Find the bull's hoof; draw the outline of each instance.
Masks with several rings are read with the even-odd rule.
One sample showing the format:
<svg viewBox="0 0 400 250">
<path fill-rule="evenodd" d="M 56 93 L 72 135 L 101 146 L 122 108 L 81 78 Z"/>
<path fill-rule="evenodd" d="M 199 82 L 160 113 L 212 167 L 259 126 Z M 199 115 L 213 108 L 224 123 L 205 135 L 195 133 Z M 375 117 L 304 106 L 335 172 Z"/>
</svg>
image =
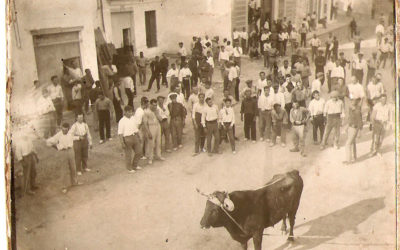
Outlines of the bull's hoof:
<svg viewBox="0 0 400 250">
<path fill-rule="evenodd" d="M 287 240 L 287 241 L 292 242 L 294 241 L 294 236 L 289 236 Z"/>
</svg>

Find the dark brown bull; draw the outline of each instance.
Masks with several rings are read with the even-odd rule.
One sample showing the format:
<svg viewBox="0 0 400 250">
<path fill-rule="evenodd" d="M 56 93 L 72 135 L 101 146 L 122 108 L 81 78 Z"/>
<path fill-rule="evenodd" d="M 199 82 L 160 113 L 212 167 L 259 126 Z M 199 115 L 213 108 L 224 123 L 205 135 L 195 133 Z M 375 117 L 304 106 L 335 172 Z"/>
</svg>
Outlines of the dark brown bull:
<svg viewBox="0 0 400 250">
<path fill-rule="evenodd" d="M 273 226 L 283 219 L 282 229 L 286 232 L 286 217 L 289 217 L 290 229 L 288 240 L 293 241 L 293 231 L 296 213 L 298 208 L 303 187 L 303 181 L 297 170 L 284 174 L 276 175 L 263 187 L 257 190 L 235 191 L 230 193 L 217 191 L 210 195 L 207 195 L 207 201 L 205 211 L 200 223 L 202 228 L 219 227 L 225 227 L 228 231 L 233 239 L 241 243 L 243 249 L 247 249 L 247 243 L 249 239 L 253 238 L 255 250 L 261 250 L 263 233 L 264 228 Z"/>
</svg>

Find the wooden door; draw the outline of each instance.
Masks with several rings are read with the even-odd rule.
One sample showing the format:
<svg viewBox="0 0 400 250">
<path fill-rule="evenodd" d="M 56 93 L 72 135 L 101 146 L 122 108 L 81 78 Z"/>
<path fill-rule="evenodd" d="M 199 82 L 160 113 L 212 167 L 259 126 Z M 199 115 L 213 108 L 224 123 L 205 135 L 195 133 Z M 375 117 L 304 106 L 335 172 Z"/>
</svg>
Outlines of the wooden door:
<svg viewBox="0 0 400 250">
<path fill-rule="evenodd" d="M 145 14 L 145 18 L 146 38 L 146 44 L 148 48 L 157 47 L 157 36 L 156 17 L 156 11 L 146 11 Z"/>
</svg>

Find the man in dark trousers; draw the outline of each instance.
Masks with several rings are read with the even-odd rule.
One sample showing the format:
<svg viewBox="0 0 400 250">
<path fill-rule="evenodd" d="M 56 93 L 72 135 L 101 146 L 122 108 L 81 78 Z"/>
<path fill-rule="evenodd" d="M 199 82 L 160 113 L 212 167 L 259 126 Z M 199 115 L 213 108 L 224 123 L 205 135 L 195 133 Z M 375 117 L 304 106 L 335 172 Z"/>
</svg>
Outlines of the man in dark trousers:
<svg viewBox="0 0 400 250">
<path fill-rule="evenodd" d="M 162 85 L 166 85 L 164 86 L 168 87 L 168 83 L 166 75 L 167 75 L 168 70 L 169 62 L 167 58 L 165 52 L 164 54 L 163 52 L 162 57 L 160 60 L 160 65 L 162 81 Z"/>
<path fill-rule="evenodd" d="M 151 62 L 150 65 L 151 70 L 152 74 L 150 79 L 149 82 L 148 89 L 143 91 L 148 92 L 151 90 L 154 80 L 156 80 L 157 84 L 157 89 L 156 93 L 158 93 L 160 89 L 160 81 L 161 67 L 159 59 L 159 56 L 156 56 L 154 61 Z"/>
<path fill-rule="evenodd" d="M 242 101 L 240 113 L 241 113 L 241 120 L 244 121 L 244 126 L 245 138 L 244 140 L 246 141 L 251 139 L 255 144 L 256 142 L 256 118 L 258 114 L 257 100 L 256 99 L 251 97 L 251 90 L 246 88 L 245 93 L 245 99 Z"/>
<path fill-rule="evenodd" d="M 356 32 L 357 28 L 357 24 L 355 20 L 355 18 L 353 18 L 349 25 L 350 27 L 350 36 L 352 40 L 353 38 L 353 37 Z"/>
<path fill-rule="evenodd" d="M 197 86 L 199 75 L 199 64 L 198 59 L 196 55 L 192 55 L 191 59 L 188 61 L 188 65 L 191 72 L 192 72 L 191 81 L 192 86 Z M 184 67 L 184 65 L 181 66 Z"/>
<path fill-rule="evenodd" d="M 175 151 L 179 148 L 183 148 L 182 142 L 182 138 L 184 122 L 187 114 L 187 112 L 183 105 L 181 103 L 177 102 L 177 96 L 176 94 L 172 94 L 171 93 L 170 98 L 172 102 L 168 104 L 168 108 L 170 115 L 170 125 L 172 137 L 173 146 L 173 150 Z"/>
<path fill-rule="evenodd" d="M 102 144 L 105 140 L 112 140 L 111 135 L 111 128 L 110 123 L 113 112 L 113 105 L 110 99 L 104 96 L 103 92 L 100 92 L 97 99 L 95 103 L 95 108 L 98 115 L 99 124 L 100 142 L 98 143 Z M 104 127 L 106 130 L 106 138 L 104 132 L 104 131 Z"/>
<path fill-rule="evenodd" d="M 319 72 L 325 73 L 324 72 L 324 68 L 326 63 L 326 59 L 323 55 L 323 51 L 321 50 L 319 50 L 318 53 L 318 55 L 315 59 L 315 75 Z"/>
</svg>

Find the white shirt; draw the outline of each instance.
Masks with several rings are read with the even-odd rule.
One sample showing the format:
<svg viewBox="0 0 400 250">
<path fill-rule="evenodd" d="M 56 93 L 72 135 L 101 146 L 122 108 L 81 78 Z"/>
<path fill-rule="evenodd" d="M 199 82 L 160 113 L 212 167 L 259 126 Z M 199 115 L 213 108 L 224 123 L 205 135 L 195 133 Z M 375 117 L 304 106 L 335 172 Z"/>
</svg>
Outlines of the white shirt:
<svg viewBox="0 0 400 250">
<path fill-rule="evenodd" d="M 376 27 L 375 32 L 376 34 L 381 33 L 382 35 L 385 31 L 384 26 L 382 24 L 378 24 Z"/>
<path fill-rule="evenodd" d="M 182 47 L 181 49 L 180 47 L 178 51 L 181 56 L 187 56 L 187 53 L 185 47 Z"/>
<path fill-rule="evenodd" d="M 205 99 L 209 98 L 214 99 L 214 93 L 213 89 L 209 88 L 210 89 L 205 89 L 204 92 L 205 95 Z"/>
<path fill-rule="evenodd" d="M 355 83 L 357 84 L 348 84 L 349 95 L 350 99 L 364 98 L 363 97 L 365 96 L 363 87 L 362 86 L 360 83 Z"/>
<path fill-rule="evenodd" d="M 267 80 L 265 79 L 263 80 L 259 79 L 257 83 L 257 89 L 261 91 L 262 92 L 264 91 L 264 87 L 268 86 L 267 85 Z"/>
<path fill-rule="evenodd" d="M 325 69 L 327 74 L 328 72 L 329 74 L 329 71 L 333 72 L 332 71 L 335 66 L 336 68 L 336 64 L 333 62 L 329 60 L 327 63 Z"/>
<path fill-rule="evenodd" d="M 241 47 L 235 47 L 233 50 L 233 56 L 236 57 L 240 57 L 243 53 L 243 51 Z"/>
<path fill-rule="evenodd" d="M 233 49 L 232 45 L 227 45 L 225 48 L 226 51 L 228 52 L 229 56 L 233 55 Z"/>
<path fill-rule="evenodd" d="M 66 68 L 67 68 L 69 72 L 71 77 L 75 80 L 81 79 L 83 76 L 82 70 L 78 67 L 76 69 L 69 67 L 66 66 Z"/>
<path fill-rule="evenodd" d="M 157 106 L 157 109 L 159 114 L 162 119 L 168 119 L 169 115 L 169 112 L 168 108 Z"/>
<path fill-rule="evenodd" d="M 192 76 L 192 73 L 189 68 L 183 68 L 179 71 L 179 75 L 178 77 L 180 82 L 182 81 L 184 77 L 188 77 Z"/>
<path fill-rule="evenodd" d="M 308 109 L 309 109 L 311 117 L 312 116 L 314 116 L 319 115 L 324 113 L 324 110 L 325 100 L 321 98 L 318 100 L 314 99 L 310 101 Z"/>
<path fill-rule="evenodd" d="M 56 145 L 57 149 L 60 150 L 71 148 L 73 147 L 73 136 L 72 138 L 71 134 L 65 134 L 61 131 L 60 131 L 52 137 L 47 139 L 46 142 L 47 145 L 50 146 Z"/>
<path fill-rule="evenodd" d="M 207 105 L 205 105 L 202 115 L 202 119 L 201 120 L 203 127 L 206 127 L 206 121 L 211 121 L 218 120 L 219 116 L 218 108 L 217 105 L 213 104 L 211 107 Z"/>
<path fill-rule="evenodd" d="M 56 86 L 53 84 L 51 84 L 48 88 L 49 93 L 52 100 L 53 100 L 57 98 L 61 98 L 61 99 L 63 98 L 63 94 L 62 89 L 60 85 L 56 85 Z"/>
<path fill-rule="evenodd" d="M 353 68 L 355 69 L 362 70 L 368 69 L 367 68 L 367 61 L 364 59 L 361 60 L 361 63 L 359 59 L 357 59 L 353 62 L 354 64 Z"/>
<path fill-rule="evenodd" d="M 239 39 L 240 35 L 240 32 L 236 31 L 234 32 L 233 33 L 233 37 L 234 41 L 235 39 Z"/>
<path fill-rule="evenodd" d="M 220 122 L 224 123 L 227 122 L 231 122 L 231 125 L 235 123 L 235 116 L 234 111 L 232 107 L 226 108 L 228 107 L 223 107 L 220 111 Z"/>
<path fill-rule="evenodd" d="M 384 92 L 384 88 L 382 82 L 379 82 L 375 84 L 372 82 L 370 82 L 367 87 L 367 90 L 369 94 L 369 99 L 373 99 L 381 96 Z"/>
<path fill-rule="evenodd" d="M 143 117 L 145 114 L 145 112 L 143 108 L 141 107 L 140 107 L 136 109 L 134 116 L 133 116 L 139 126 L 141 125 L 143 121 Z"/>
<path fill-rule="evenodd" d="M 268 110 L 272 110 L 273 108 L 274 103 L 274 99 L 272 95 L 269 95 L 268 97 L 263 94 L 258 99 L 258 108 L 262 111 Z"/>
<path fill-rule="evenodd" d="M 79 140 L 80 138 L 80 136 L 85 136 L 86 134 L 89 142 L 89 145 L 92 145 L 92 139 L 88 125 L 84 122 L 80 123 L 79 122 L 75 122 L 71 127 L 68 133 L 69 134 L 73 137 L 73 140 Z"/>
<path fill-rule="evenodd" d="M 321 81 L 317 78 L 318 79 L 314 79 L 311 84 L 311 93 L 313 93 L 316 89 L 320 94 L 321 92 L 321 85 L 322 87 Z"/>
<path fill-rule="evenodd" d="M 204 112 L 204 110 L 207 104 L 203 103 L 202 105 L 200 102 L 198 102 L 193 105 L 192 114 L 192 119 L 195 119 L 195 114 L 198 113 L 203 114 Z"/>
<path fill-rule="evenodd" d="M 337 77 L 345 79 L 344 78 L 344 71 L 343 67 L 339 65 L 340 66 L 336 66 L 332 68 L 331 75 L 329 76 L 333 77 Z"/>
<path fill-rule="evenodd" d="M 222 51 L 222 49 L 219 54 L 219 61 L 224 60 L 229 61 L 229 52 L 225 50 L 226 51 Z"/>
<path fill-rule="evenodd" d="M 176 68 L 175 70 L 172 68 L 168 70 L 166 77 L 169 78 L 173 76 L 178 78 L 179 74 L 179 70 Z"/>
<path fill-rule="evenodd" d="M 271 33 L 267 32 L 269 33 L 262 33 L 260 40 L 261 38 L 261 41 L 267 41 L 265 40 L 269 39 Z"/>
<path fill-rule="evenodd" d="M 291 74 L 291 66 L 288 66 L 286 69 L 283 65 L 279 70 L 279 73 L 280 71 L 282 75 L 286 78 L 287 73 L 288 74 Z"/>
<path fill-rule="evenodd" d="M 34 152 L 33 144 L 31 140 L 29 139 L 24 138 L 23 140 L 21 137 L 21 139 L 16 142 L 18 143 L 15 143 L 16 147 L 15 152 L 15 156 L 18 161 L 22 160 L 24 156 L 26 156 Z"/>
<path fill-rule="evenodd" d="M 278 93 L 274 93 L 272 94 L 273 100 L 273 105 L 278 103 L 279 104 L 284 108 L 285 106 L 285 98 L 284 94 L 280 91 L 276 92 Z"/>
<path fill-rule="evenodd" d="M 122 135 L 123 137 L 130 136 L 134 134 L 139 132 L 138 125 L 138 124 L 135 118 L 132 115 L 129 119 L 125 116 L 123 116 L 120 120 L 118 124 L 118 135 Z"/>
<path fill-rule="evenodd" d="M 229 68 L 229 70 L 228 77 L 229 81 L 233 81 L 234 79 L 238 77 L 238 73 L 236 68 L 232 66 L 232 67 Z"/>
<path fill-rule="evenodd" d="M 40 116 L 41 115 L 54 111 L 55 111 L 55 108 L 53 103 L 50 97 L 44 98 L 42 95 L 37 101 L 36 106 L 37 112 Z"/>
<path fill-rule="evenodd" d="M 121 80 L 121 84 L 122 83 L 125 89 L 130 89 L 133 93 L 134 91 L 134 84 L 132 78 L 129 76 L 125 76 L 127 77 L 123 77 Z"/>
<path fill-rule="evenodd" d="M 310 45 L 314 47 L 318 47 L 321 46 L 321 42 L 320 39 L 316 38 L 312 38 L 310 41 Z"/>
<path fill-rule="evenodd" d="M 380 122 L 385 122 L 389 121 L 390 113 L 390 109 L 388 104 L 384 105 L 381 104 L 383 103 L 378 102 L 373 108 L 373 112 L 375 111 L 376 113 L 375 120 L 382 121 Z"/>
<path fill-rule="evenodd" d="M 242 31 L 241 33 L 240 31 L 240 37 L 245 40 L 249 39 L 248 38 L 248 33 L 246 31 Z"/>
<path fill-rule="evenodd" d="M 211 56 L 207 58 L 207 62 L 213 69 L 214 67 L 214 60 L 212 56 Z"/>
<path fill-rule="evenodd" d="M 284 40 L 288 40 L 289 36 L 290 35 L 286 32 L 281 32 L 283 33 L 279 33 L 278 37 L 279 35 L 279 40 L 284 41 Z"/>
</svg>

